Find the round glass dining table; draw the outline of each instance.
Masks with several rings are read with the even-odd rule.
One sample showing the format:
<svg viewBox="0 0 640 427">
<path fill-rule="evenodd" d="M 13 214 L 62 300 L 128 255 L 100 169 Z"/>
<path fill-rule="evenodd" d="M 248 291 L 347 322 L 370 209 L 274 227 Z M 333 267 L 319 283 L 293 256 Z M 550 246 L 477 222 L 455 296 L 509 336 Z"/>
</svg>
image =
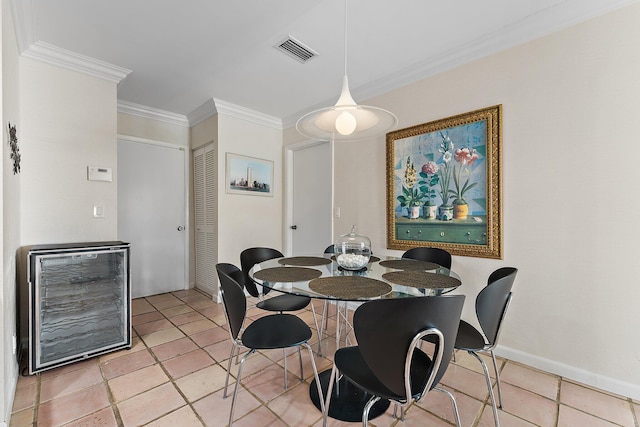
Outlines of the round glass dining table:
<svg viewBox="0 0 640 427">
<path fill-rule="evenodd" d="M 372 256 L 366 268 L 358 271 L 346 270 L 339 266 L 333 254 L 324 254 L 320 256 L 297 256 L 272 259 L 255 265 L 249 272 L 250 277 L 265 288 L 287 293 L 314 298 L 344 301 L 365 301 L 374 299 L 441 295 L 457 288 L 461 283 L 460 278 L 455 272 L 431 262 L 393 257 L 378 257 Z"/>
<path fill-rule="evenodd" d="M 271 290 L 308 297 L 343 302 L 346 311 L 346 302 L 364 302 L 372 299 L 437 296 L 451 291 L 462 285 L 459 276 L 451 270 L 430 262 L 392 257 L 378 257 L 372 256 L 366 268 L 358 271 L 345 270 L 338 265 L 333 254 L 324 254 L 316 256 L 297 256 L 272 259 L 255 265 L 249 272 L 250 277 L 265 288 L 265 293 Z M 361 420 L 363 407 L 371 397 L 345 380 L 341 380 L 339 386 L 334 387 L 329 408 L 329 417 L 353 423 Z M 380 400 L 370 410 L 369 419 L 375 418 L 385 412 L 390 404 L 388 400 Z M 312 383 L 310 389 L 310 397 L 315 406 L 320 409 L 320 399 L 317 392 L 317 387 Z M 331 370 L 320 373 L 321 388 L 326 394 Z M 336 341 L 338 346 L 340 335 L 339 320 L 336 324 Z M 344 322 L 348 324 L 346 312 L 342 317 Z M 322 343 L 319 335 L 319 350 Z"/>
</svg>

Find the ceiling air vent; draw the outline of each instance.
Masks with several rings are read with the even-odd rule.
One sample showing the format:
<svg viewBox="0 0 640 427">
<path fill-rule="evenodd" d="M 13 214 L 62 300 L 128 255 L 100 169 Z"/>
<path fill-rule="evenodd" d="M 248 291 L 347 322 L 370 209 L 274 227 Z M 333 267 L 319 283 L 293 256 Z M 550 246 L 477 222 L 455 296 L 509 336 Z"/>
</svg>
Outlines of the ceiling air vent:
<svg viewBox="0 0 640 427">
<path fill-rule="evenodd" d="M 292 37 L 289 36 L 281 42 L 275 46 L 276 48 L 297 60 L 302 63 L 304 63 L 318 55 L 317 53 Z"/>
</svg>

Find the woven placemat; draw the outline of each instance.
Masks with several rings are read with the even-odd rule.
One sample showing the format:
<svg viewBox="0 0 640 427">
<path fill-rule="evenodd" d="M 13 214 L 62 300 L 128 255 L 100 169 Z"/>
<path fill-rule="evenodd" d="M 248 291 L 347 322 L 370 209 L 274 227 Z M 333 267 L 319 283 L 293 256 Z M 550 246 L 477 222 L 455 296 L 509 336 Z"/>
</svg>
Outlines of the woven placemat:
<svg viewBox="0 0 640 427">
<path fill-rule="evenodd" d="M 389 284 L 375 279 L 359 276 L 339 276 L 335 277 L 327 277 L 314 279 L 309 284 L 310 289 L 320 294 L 331 296 L 336 298 L 349 299 L 372 298 L 384 295 L 391 292 L 392 288 Z"/>
<path fill-rule="evenodd" d="M 368 262 L 369 264 L 372 263 L 380 261 L 380 258 L 379 258 L 375 256 L 370 256 L 369 262 Z M 336 261 L 336 257 L 334 254 L 332 257 L 331 255 L 331 260 Z"/>
<path fill-rule="evenodd" d="M 300 266 L 316 266 L 323 265 L 331 263 L 331 259 L 326 258 L 322 257 L 306 256 L 297 256 L 295 257 L 291 257 L 279 259 L 278 263 L 283 265 Z"/>
<path fill-rule="evenodd" d="M 431 262 L 417 260 L 405 259 L 398 260 L 389 260 L 381 261 L 379 265 L 387 268 L 391 268 L 400 270 L 423 271 L 430 270 L 434 270 L 440 268 L 441 266 L 435 263 Z"/>
<path fill-rule="evenodd" d="M 382 277 L 386 280 L 395 284 L 416 288 L 443 289 L 455 288 L 461 285 L 461 281 L 453 277 L 439 274 L 430 273 L 423 271 L 399 271 L 397 272 L 391 272 L 383 274 Z"/>
<path fill-rule="evenodd" d="M 315 269 L 299 267 L 274 267 L 261 270 L 254 273 L 254 278 L 265 281 L 274 282 L 287 282 L 306 281 L 320 277 L 323 273 L 320 271 Z"/>
</svg>

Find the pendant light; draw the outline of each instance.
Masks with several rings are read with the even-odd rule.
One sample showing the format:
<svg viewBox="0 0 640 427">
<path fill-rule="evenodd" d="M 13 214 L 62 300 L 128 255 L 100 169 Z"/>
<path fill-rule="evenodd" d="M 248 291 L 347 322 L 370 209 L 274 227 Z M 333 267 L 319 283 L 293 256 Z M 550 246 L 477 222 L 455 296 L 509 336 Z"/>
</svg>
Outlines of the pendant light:
<svg viewBox="0 0 640 427">
<path fill-rule="evenodd" d="M 381 108 L 356 104 L 349 90 L 347 71 L 347 0 L 345 0 L 344 45 L 344 74 L 341 94 L 335 105 L 310 112 L 301 117 L 296 124 L 296 128 L 299 133 L 310 138 L 337 141 L 353 141 L 365 139 L 384 133 L 397 125 L 398 121 L 394 114 Z"/>
</svg>

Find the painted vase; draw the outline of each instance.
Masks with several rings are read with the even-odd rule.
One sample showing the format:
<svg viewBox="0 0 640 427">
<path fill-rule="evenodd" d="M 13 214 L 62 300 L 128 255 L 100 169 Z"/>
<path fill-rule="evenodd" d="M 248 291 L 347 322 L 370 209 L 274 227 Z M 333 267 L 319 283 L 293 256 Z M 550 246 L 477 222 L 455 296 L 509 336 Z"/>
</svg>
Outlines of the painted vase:
<svg viewBox="0 0 640 427">
<path fill-rule="evenodd" d="M 456 219 L 466 219 L 468 215 L 468 208 L 469 208 L 468 204 L 454 204 L 453 207 L 453 218 Z"/>
<path fill-rule="evenodd" d="M 449 205 L 440 205 L 438 209 L 438 217 L 439 219 L 444 221 L 448 221 L 453 219 L 453 206 Z"/>
<path fill-rule="evenodd" d="M 423 218 L 428 219 L 436 219 L 437 207 L 435 204 L 429 205 L 425 204 L 423 207 Z"/>
</svg>

